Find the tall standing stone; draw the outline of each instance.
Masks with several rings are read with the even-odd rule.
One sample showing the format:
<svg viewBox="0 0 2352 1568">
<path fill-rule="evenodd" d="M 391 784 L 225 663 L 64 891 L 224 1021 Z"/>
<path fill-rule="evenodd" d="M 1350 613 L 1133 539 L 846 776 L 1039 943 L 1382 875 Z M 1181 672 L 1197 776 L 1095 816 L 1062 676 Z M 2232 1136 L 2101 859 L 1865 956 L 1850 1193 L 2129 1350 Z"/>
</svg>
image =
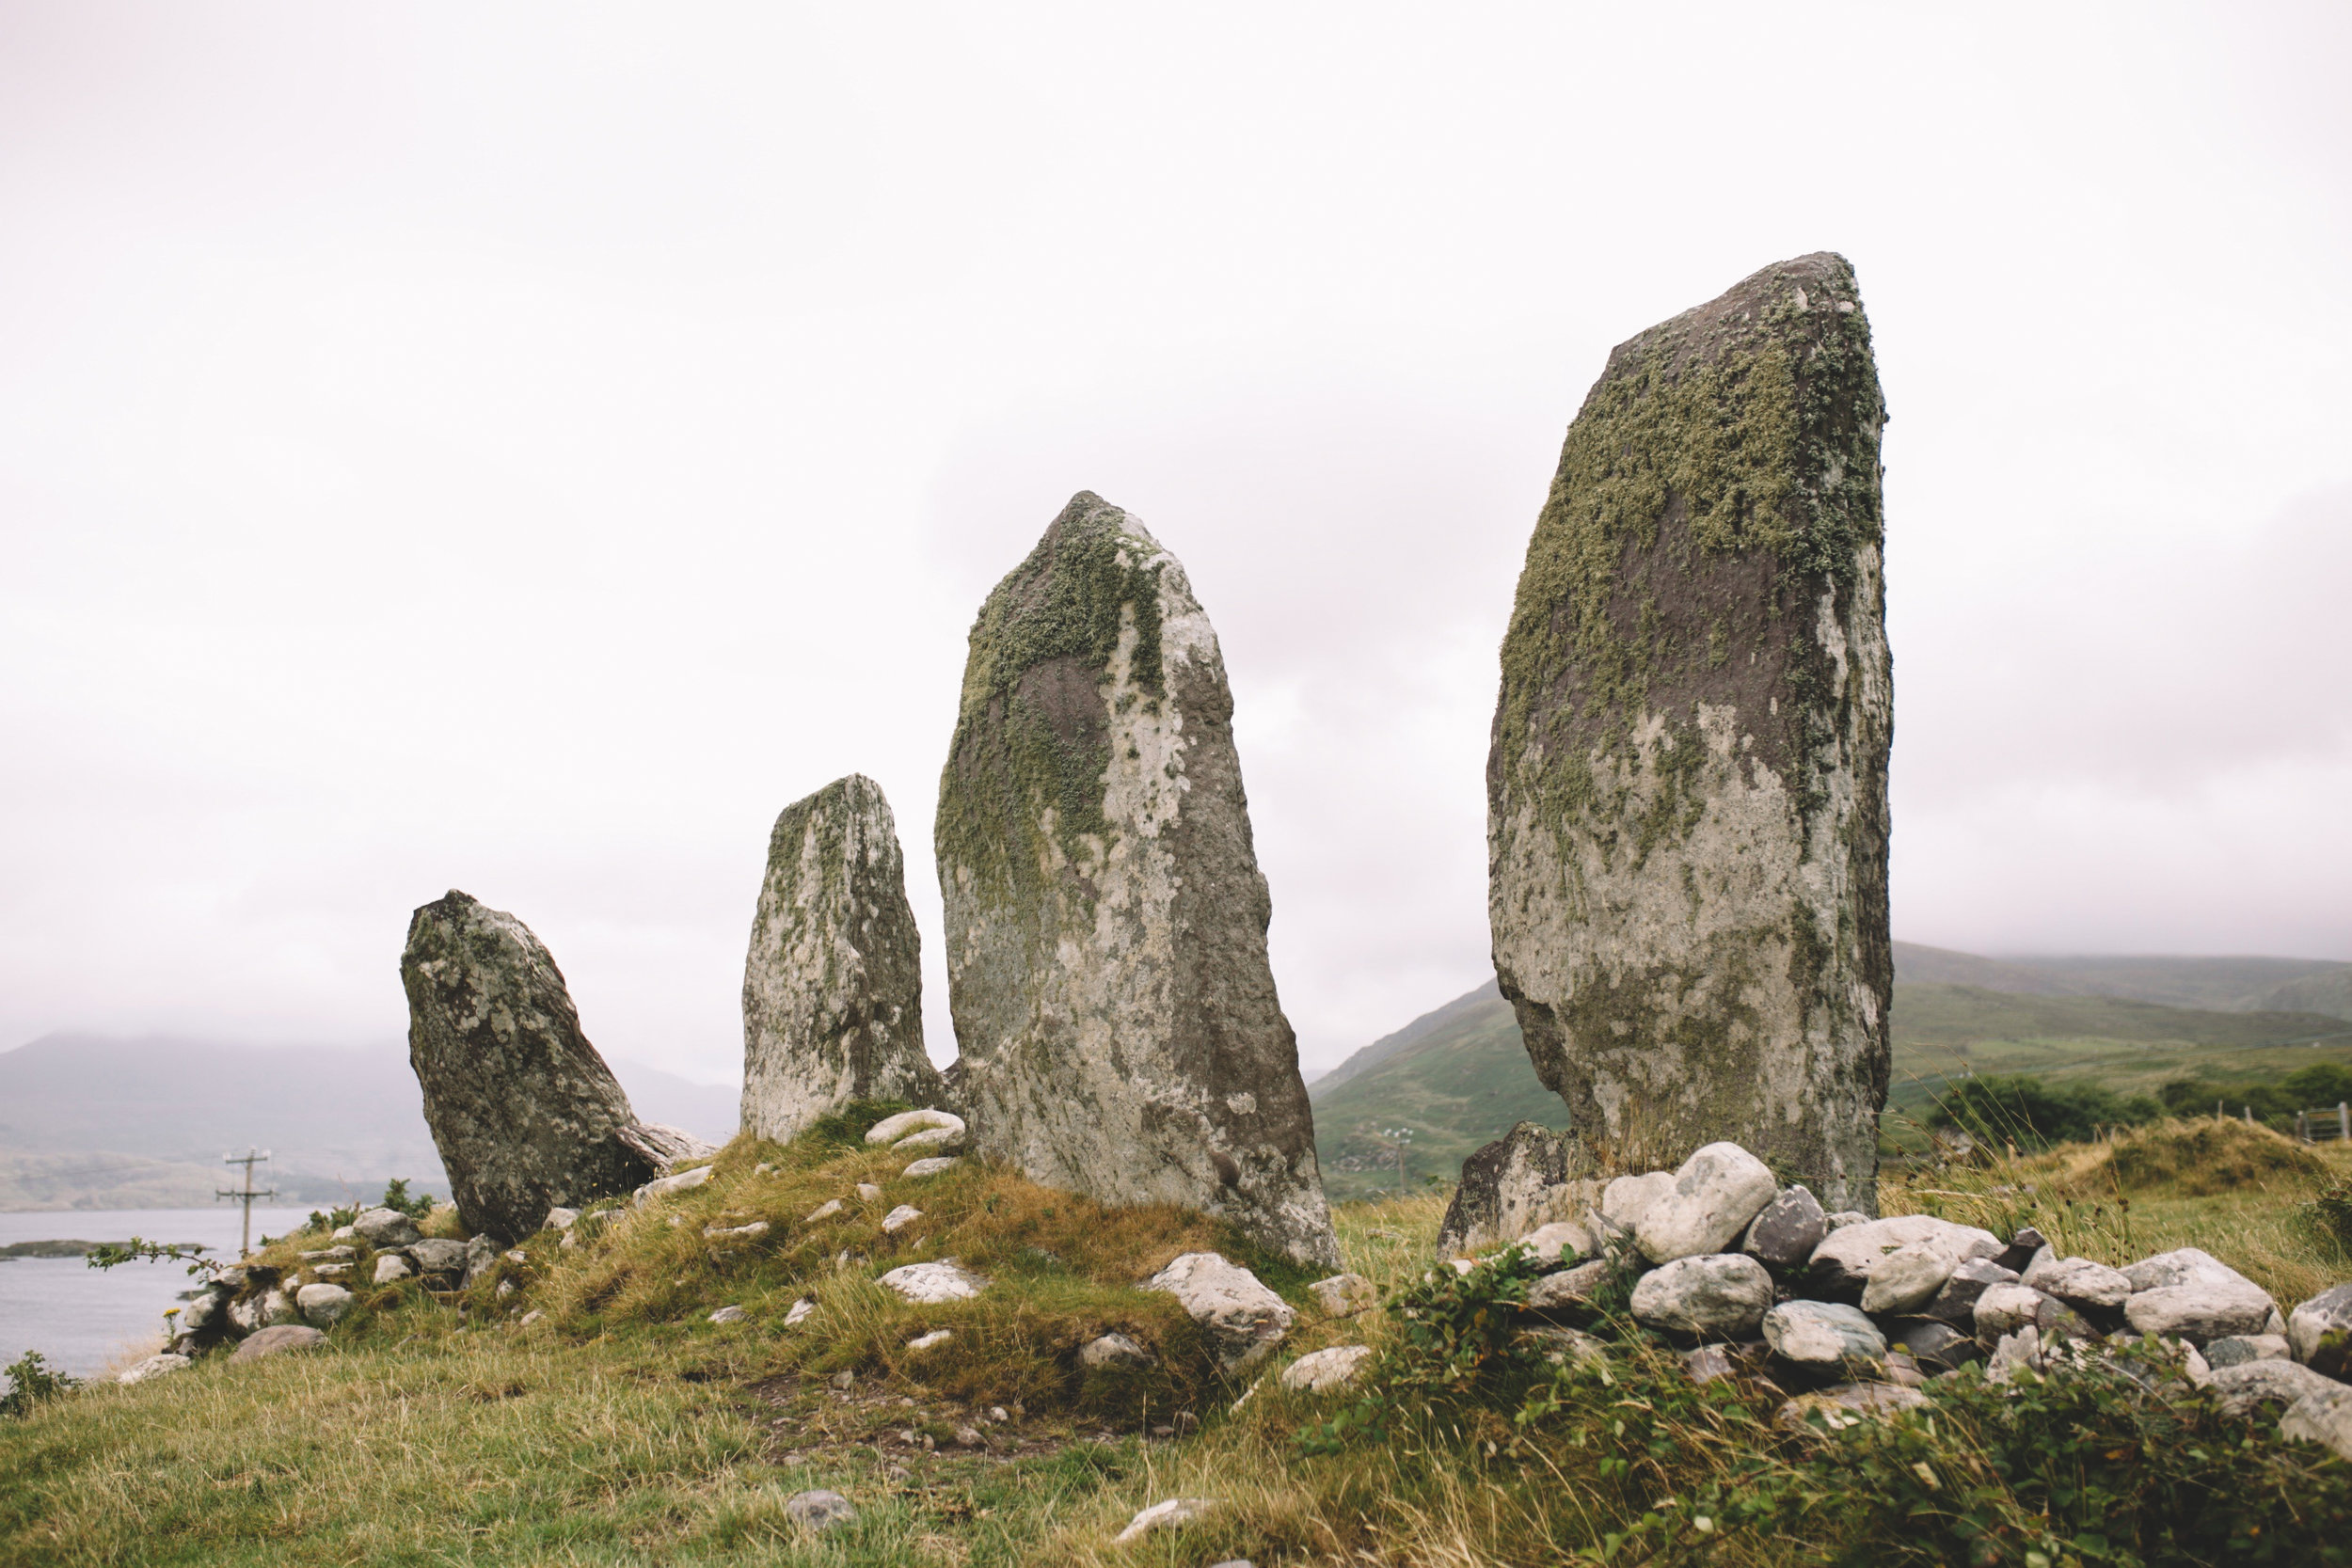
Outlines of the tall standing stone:
<svg viewBox="0 0 2352 1568">
<path fill-rule="evenodd" d="M 637 1119 L 622 1088 L 582 1031 L 563 976 L 547 949 L 520 921 L 454 890 L 414 912 L 400 967 L 410 1007 L 410 1058 L 422 1090 L 424 1114 L 452 1185 L 460 1218 L 469 1230 L 512 1242 L 539 1229 L 551 1207 L 574 1207 L 644 1184 L 676 1161 L 715 1152 L 687 1132 Z"/>
<path fill-rule="evenodd" d="M 1539 1077 L 1565 1100 L 1579 1132 L 1641 1145 L 1673 1160 L 1710 1141 L 1737 1141 L 1837 1209 L 1875 1211 L 1876 1124 L 1888 1076 L 1887 762 L 1891 734 L 1891 668 L 1883 624 L 1880 435 L 1885 416 L 1853 273 L 1842 257 L 1820 252 L 1775 265 L 1617 347 L 1573 423 L 1527 556 L 1506 640 L 1488 768 L 1490 905 L 1494 959 Z"/>
<path fill-rule="evenodd" d="M 905 1100 L 923 1106 L 938 1106 L 944 1090 L 923 1047 L 919 936 L 904 887 L 903 860 L 893 815 L 879 784 L 854 773 L 786 808 L 775 824 L 751 938 L 743 988 L 745 1073 L 742 1127 L 760 1137 L 788 1140 L 822 1116 L 853 1100 Z"/>
<path fill-rule="evenodd" d="M 1257 864 L 1231 721 L 1232 703 L 1216 637 L 1181 564 L 1127 513 L 1082 491 L 984 604 L 972 631 L 954 745 L 942 779 L 935 836 L 953 1013 L 961 1053 L 959 1085 L 980 1147 L 1043 1182 L 1119 1204 L 1171 1202 L 1228 1217 L 1263 1246 L 1323 1268 L 1340 1262 L 1313 1149 L 1311 1113 L 1267 959 L 1270 893 Z"/>
</svg>

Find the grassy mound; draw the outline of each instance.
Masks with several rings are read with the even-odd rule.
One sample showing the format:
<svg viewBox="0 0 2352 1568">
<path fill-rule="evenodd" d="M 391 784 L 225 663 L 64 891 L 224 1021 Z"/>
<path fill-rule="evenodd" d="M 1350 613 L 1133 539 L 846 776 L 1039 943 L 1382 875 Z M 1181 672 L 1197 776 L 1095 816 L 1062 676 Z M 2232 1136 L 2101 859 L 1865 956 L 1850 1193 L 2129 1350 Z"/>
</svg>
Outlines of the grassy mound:
<svg viewBox="0 0 2352 1568">
<path fill-rule="evenodd" d="M 2308 1148 L 2270 1129 L 2235 1120 L 2209 1117 L 2159 1123 L 2116 1139 L 2108 1153 L 2118 1180 L 2125 1192 L 2196 1196 L 2285 1186 L 2302 1187 L 2327 1180 L 2329 1167 Z"/>
</svg>

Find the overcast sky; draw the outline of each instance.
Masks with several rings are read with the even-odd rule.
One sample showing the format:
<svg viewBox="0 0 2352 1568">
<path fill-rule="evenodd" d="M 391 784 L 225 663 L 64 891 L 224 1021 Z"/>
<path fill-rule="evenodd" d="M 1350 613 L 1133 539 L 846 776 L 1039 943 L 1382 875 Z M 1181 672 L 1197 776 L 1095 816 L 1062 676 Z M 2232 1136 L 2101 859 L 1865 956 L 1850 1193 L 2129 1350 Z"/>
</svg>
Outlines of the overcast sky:
<svg viewBox="0 0 2352 1568">
<path fill-rule="evenodd" d="M 360 1044 L 402 1037 L 397 958 L 410 909 L 455 886 L 519 915 L 550 944 L 605 1052 L 714 1080 L 739 1070 L 740 968 L 769 826 L 783 805 L 850 769 L 880 779 L 896 807 L 925 940 L 933 1055 L 950 1058 L 930 825 L 973 611 L 1075 489 L 1136 512 L 1184 562 L 1223 640 L 1261 858 L 1274 888 L 1273 962 L 1311 1071 L 1486 978 L 1483 772 L 1501 628 L 1564 429 L 1613 345 L 1781 257 L 1835 247 L 1857 265 L 1888 398 L 1888 583 L 1896 682 L 1894 927 L 1898 937 L 1981 951 L 2260 952 L 2352 959 L 2352 8 L 2276 6 L 1137 7 L 43 5 L 5 0 L 0 39 L 0 1048 L 60 1028 Z"/>
</svg>

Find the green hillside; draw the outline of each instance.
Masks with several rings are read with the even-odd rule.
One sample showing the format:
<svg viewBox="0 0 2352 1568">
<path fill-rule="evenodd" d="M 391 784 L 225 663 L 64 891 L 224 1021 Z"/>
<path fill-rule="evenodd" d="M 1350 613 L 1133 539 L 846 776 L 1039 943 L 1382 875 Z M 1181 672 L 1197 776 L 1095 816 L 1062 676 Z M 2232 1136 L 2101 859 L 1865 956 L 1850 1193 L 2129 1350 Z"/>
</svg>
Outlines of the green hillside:
<svg viewBox="0 0 2352 1568">
<path fill-rule="evenodd" d="M 1924 1104 L 1948 1077 L 1970 1072 L 2027 1072 L 2056 1080 L 2089 1082 L 2122 1092 L 2148 1092 L 2175 1077 L 2195 1076 L 2223 1083 L 2273 1082 L 2317 1061 L 2352 1062 L 2352 1022 L 2313 1011 L 2219 1011 L 2111 996 L 2008 991 L 1981 985 L 1898 980 L 1891 1022 L 1895 1053 L 1890 1105 L 1902 1110 Z M 1466 1155 L 1523 1119 L 1563 1128 L 1565 1107 L 1535 1079 L 1511 1010 L 1490 982 L 1367 1048 L 1310 1086 L 1327 1191 L 1341 1202 L 1399 1188 L 1395 1144 L 1382 1130 L 1412 1127 L 1404 1180 L 1452 1179 Z M 1999 978 L 2004 965 L 1976 958 L 1973 973 Z M 2240 967 L 2284 960 L 2210 960 Z M 2191 984 L 2151 972 L 2152 984 Z M 2100 960 L 2114 972 L 2128 960 Z"/>
</svg>

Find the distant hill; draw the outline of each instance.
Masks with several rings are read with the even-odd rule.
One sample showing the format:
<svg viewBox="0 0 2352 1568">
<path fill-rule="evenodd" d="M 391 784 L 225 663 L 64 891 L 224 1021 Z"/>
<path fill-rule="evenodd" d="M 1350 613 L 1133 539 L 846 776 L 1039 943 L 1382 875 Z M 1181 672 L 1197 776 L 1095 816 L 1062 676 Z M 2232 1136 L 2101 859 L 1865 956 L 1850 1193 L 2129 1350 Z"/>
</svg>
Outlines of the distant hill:
<svg viewBox="0 0 2352 1568">
<path fill-rule="evenodd" d="M 2319 1059 L 2352 1060 L 2352 1009 L 2341 1006 L 2352 965 L 2265 958 L 2101 958 L 2010 960 L 1897 942 L 1898 980 L 1890 1022 L 1895 1051 L 1890 1105 L 1904 1107 L 1927 1103 L 1948 1076 L 1972 1071 L 2025 1071 L 2141 1092 L 2179 1075 L 2265 1081 Z M 1566 1126 L 1565 1106 L 1541 1085 L 1528 1061 L 1512 1009 L 1490 981 L 1359 1051 L 1309 1086 L 1326 1186 L 1334 1201 L 1359 1198 L 1398 1185 L 1393 1142 L 1377 1134 L 1399 1125 L 1414 1128 L 1406 1178 L 1454 1177 L 1463 1157 L 1523 1118 L 1556 1128 Z M 2144 999 L 2137 991 L 2206 997 L 2211 1006 L 2190 1006 Z M 2266 997 L 2301 1005 L 2257 1010 L 2249 1004 Z M 2310 1005 L 2335 998 L 2341 1010 Z"/>
<path fill-rule="evenodd" d="M 391 1176 L 445 1195 L 446 1180 L 422 1117 L 421 1093 L 403 1049 L 350 1050 L 257 1047 L 157 1037 L 133 1040 L 58 1033 L 0 1054 L 0 1210 L 210 1206 L 215 1189 L 235 1184 L 220 1156 L 253 1146 L 274 1154 L 257 1172 L 256 1185 L 276 1187 L 286 1201 L 319 1204 L 374 1195 Z M 612 1065 L 639 1115 L 722 1142 L 738 1126 L 737 1090 L 699 1085 L 623 1060 Z"/>
</svg>

